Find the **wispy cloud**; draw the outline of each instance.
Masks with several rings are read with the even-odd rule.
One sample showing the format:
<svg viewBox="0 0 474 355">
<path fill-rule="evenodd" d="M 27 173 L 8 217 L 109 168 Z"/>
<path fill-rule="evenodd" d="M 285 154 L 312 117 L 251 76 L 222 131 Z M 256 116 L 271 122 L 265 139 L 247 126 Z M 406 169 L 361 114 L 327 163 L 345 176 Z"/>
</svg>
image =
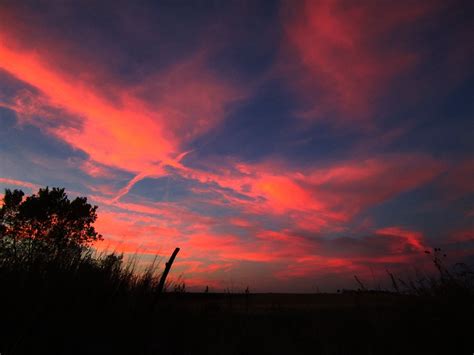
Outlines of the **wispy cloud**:
<svg viewBox="0 0 474 355">
<path fill-rule="evenodd" d="M 293 62 L 290 76 L 297 93 L 306 105 L 306 110 L 302 110 L 302 114 L 309 119 L 330 120 L 335 124 L 348 123 L 364 126 L 371 124 L 375 117 L 377 103 L 390 88 L 391 80 L 414 69 L 420 59 L 421 51 L 407 45 L 407 36 L 418 21 L 431 15 L 439 7 L 437 2 L 388 2 L 380 3 L 372 1 L 348 4 L 342 1 L 320 0 L 322 1 L 303 1 L 296 5 L 288 3 L 285 9 L 285 58 L 289 57 Z M 388 39 L 390 43 L 384 42 Z"/>
</svg>

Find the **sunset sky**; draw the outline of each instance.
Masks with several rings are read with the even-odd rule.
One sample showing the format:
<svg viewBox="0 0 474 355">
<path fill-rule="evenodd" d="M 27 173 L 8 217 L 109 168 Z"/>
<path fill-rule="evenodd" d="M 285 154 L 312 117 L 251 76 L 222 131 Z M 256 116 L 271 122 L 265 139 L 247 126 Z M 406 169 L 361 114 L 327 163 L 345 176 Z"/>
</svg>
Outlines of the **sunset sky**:
<svg viewBox="0 0 474 355">
<path fill-rule="evenodd" d="M 452 262 L 473 259 L 474 253 L 474 26 L 472 1 L 181 1 L 0 1 L 0 6 L 0 188 L 19 188 L 29 194 L 46 185 L 64 187 L 70 196 L 87 196 L 90 202 L 99 206 L 96 228 L 105 238 L 98 248 L 138 254 L 142 263 L 170 255 L 174 247 L 182 247 L 170 276 L 184 280 L 190 289 L 241 290 L 295 292 L 333 291 L 338 288 L 354 288 L 354 274 L 372 286 L 387 279 L 386 269 L 401 274 L 428 263 L 424 250 L 441 246 Z"/>
</svg>

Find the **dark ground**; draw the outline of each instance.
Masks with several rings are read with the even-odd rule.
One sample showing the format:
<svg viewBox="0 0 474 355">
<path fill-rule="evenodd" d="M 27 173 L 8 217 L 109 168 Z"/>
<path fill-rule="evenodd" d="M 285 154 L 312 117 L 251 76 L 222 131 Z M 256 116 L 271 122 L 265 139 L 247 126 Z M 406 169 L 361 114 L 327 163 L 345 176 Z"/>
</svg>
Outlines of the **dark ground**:
<svg viewBox="0 0 474 355">
<path fill-rule="evenodd" d="M 134 303 L 122 296 L 104 297 L 98 289 L 75 289 L 72 283 L 64 288 L 60 296 L 32 292 L 31 285 L 25 287 L 23 295 L 2 288 L 0 350 L 2 355 L 19 354 L 471 354 L 474 350 L 472 331 L 473 308 L 471 300 L 454 302 L 448 299 L 390 294 L 355 293 L 302 295 L 296 294 L 213 294 L 167 293 L 159 295 L 154 307 L 148 302 Z"/>
</svg>

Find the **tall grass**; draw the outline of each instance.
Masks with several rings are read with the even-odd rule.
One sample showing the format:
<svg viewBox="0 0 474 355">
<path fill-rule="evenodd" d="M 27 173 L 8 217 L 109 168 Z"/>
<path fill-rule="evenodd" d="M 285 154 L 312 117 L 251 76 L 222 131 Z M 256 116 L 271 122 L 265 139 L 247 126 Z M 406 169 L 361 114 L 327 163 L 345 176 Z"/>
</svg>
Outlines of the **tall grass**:
<svg viewBox="0 0 474 355">
<path fill-rule="evenodd" d="M 46 258 L 42 256 L 32 256 L 28 258 L 18 258 L 6 257 L 0 258 L 0 304 L 3 323 L 0 323 L 0 350 L 2 354 L 31 353 L 38 344 L 49 344 L 51 352 L 69 353 L 60 349 L 64 345 L 67 349 L 69 344 L 62 344 L 59 339 L 79 339 L 83 336 L 98 344 L 104 343 L 97 338 L 100 334 L 121 333 L 120 327 L 128 327 L 135 322 L 146 323 L 155 311 L 159 297 L 158 286 L 160 278 L 160 272 L 156 260 L 142 272 L 137 271 L 135 259 L 124 262 L 123 255 L 114 253 L 96 255 L 89 249 L 82 253 L 64 258 Z M 130 337 L 129 331 L 123 337 Z"/>
<path fill-rule="evenodd" d="M 417 271 L 414 276 L 405 278 L 399 278 L 387 270 L 393 289 L 396 293 L 401 294 L 435 297 L 454 297 L 460 299 L 469 299 L 474 297 L 474 271 L 470 266 L 465 263 L 457 263 L 450 265 L 446 264 L 447 255 L 439 248 L 434 248 L 433 251 L 426 250 L 424 253 L 430 256 L 436 272 L 428 273 L 425 271 Z"/>
</svg>

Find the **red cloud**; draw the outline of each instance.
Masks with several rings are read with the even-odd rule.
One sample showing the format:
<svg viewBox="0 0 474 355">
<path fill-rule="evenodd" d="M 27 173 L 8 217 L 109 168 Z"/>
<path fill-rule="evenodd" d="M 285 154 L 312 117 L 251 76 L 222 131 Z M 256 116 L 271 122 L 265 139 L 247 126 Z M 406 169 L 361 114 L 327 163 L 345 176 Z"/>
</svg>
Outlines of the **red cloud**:
<svg viewBox="0 0 474 355">
<path fill-rule="evenodd" d="M 102 250 L 106 249 L 129 253 L 133 254 L 139 252 L 146 254 L 151 254 L 160 255 L 168 250 L 172 249 L 179 240 L 180 232 L 176 227 L 169 224 L 158 218 L 151 218 L 137 213 L 121 212 L 113 212 L 102 209 L 95 224 L 97 230 L 106 235 L 107 239 L 96 245 L 97 249 Z"/>
<path fill-rule="evenodd" d="M 5 178 L 1 178 L 0 176 L 0 182 L 1 184 L 18 186 L 21 187 L 25 187 L 35 192 L 41 186 L 30 182 L 29 182 L 21 180 Z"/>
<path fill-rule="evenodd" d="M 93 161 L 89 159 L 89 160 L 82 161 L 79 165 L 80 169 L 82 170 L 88 174 L 93 177 L 109 178 L 113 178 L 115 176 L 112 171 L 105 166 L 103 165 L 98 164 Z"/>
<path fill-rule="evenodd" d="M 280 270 L 275 273 L 275 277 L 285 280 L 296 278 L 300 278 L 311 277 L 319 274 L 320 275 L 329 272 L 344 273 L 346 274 L 356 269 L 352 261 L 346 258 L 340 258 L 324 257 L 316 255 L 306 255 L 296 259 L 285 268 Z"/>
<path fill-rule="evenodd" d="M 55 55 L 53 46 L 47 53 L 28 51 L 14 46 L 15 39 L 9 37 L 3 33 L 0 37 L 0 68 L 35 88 L 41 93 L 40 98 L 29 92 L 29 100 L 18 100 L 13 103 L 3 103 L 23 115 L 42 114 L 42 121 L 32 121 L 71 145 L 88 153 L 92 161 L 141 174 L 158 175 L 163 174 L 162 164 L 174 164 L 175 158 L 181 153 L 182 145 L 192 138 L 207 131 L 216 125 L 223 119 L 229 104 L 240 98 L 243 94 L 237 88 L 214 75 L 206 66 L 201 53 L 177 64 L 166 72 L 159 72 L 139 87 L 125 87 L 117 82 L 112 75 L 100 74 L 109 83 L 106 89 L 95 84 L 95 80 L 90 79 L 94 73 L 94 69 L 86 67 L 85 71 L 91 74 L 73 78 L 59 69 L 65 54 Z M 77 118 L 76 123 L 64 122 L 59 117 L 50 114 L 44 115 L 46 105 L 67 112 Z M 44 126 L 44 119 L 54 121 L 54 125 Z M 92 175 L 98 173 L 94 166 L 90 166 Z M 113 101 L 109 92 L 113 93 Z"/>
<path fill-rule="evenodd" d="M 306 113 L 307 117 L 318 117 L 333 111 L 341 113 L 341 120 L 358 120 L 367 119 L 373 108 L 374 104 L 395 76 L 413 68 L 418 59 L 418 53 L 406 46 L 406 29 L 427 14 L 437 5 L 433 2 L 399 2 L 395 1 L 389 2 L 366 1 L 362 3 L 326 0 L 314 1 L 302 1 L 295 10 L 293 3 L 287 6 L 285 13 L 290 13 L 290 5 L 292 16 L 286 17 L 285 38 L 289 57 L 296 62 L 300 72 L 294 73 L 293 80 L 304 99 L 310 101 L 312 105 Z"/>
<path fill-rule="evenodd" d="M 378 229 L 375 233 L 379 235 L 392 237 L 394 236 L 403 238 L 406 242 L 402 245 L 397 247 L 403 249 L 406 247 L 420 251 L 424 251 L 428 249 L 423 243 L 423 234 L 419 232 L 409 230 L 399 227 L 385 227 L 387 228 Z"/>
<path fill-rule="evenodd" d="M 237 236 L 220 234 L 218 235 L 208 233 L 204 234 L 197 234 L 190 236 L 189 240 L 184 243 L 186 250 L 192 250 L 193 255 L 200 257 L 213 258 L 223 260 L 243 260 L 261 262 L 269 262 L 275 260 L 275 256 L 270 254 L 265 250 L 261 248 L 256 249 L 251 241 L 245 245 Z"/>
<path fill-rule="evenodd" d="M 268 215 L 268 214 L 283 215 L 288 219 L 307 227 L 313 222 L 312 231 L 331 225 L 335 227 L 339 222 L 346 222 L 362 210 L 392 198 L 400 193 L 413 189 L 430 181 L 444 170 L 444 164 L 424 155 L 415 155 L 403 154 L 340 162 L 329 166 L 308 168 L 297 171 L 284 164 L 270 161 L 254 165 L 232 162 L 233 169 L 209 168 L 211 172 L 179 167 L 178 171 L 185 176 L 199 181 L 204 184 L 216 184 L 226 190 L 219 191 L 232 206 L 239 207 L 249 213 Z M 237 195 L 230 194 L 229 190 L 234 191 Z"/>
<path fill-rule="evenodd" d="M 385 273 L 385 269 L 389 264 L 391 268 L 414 263 L 426 263 L 423 252 L 425 248 L 423 241 L 424 237 L 422 233 L 395 226 L 383 228 L 375 231 L 375 235 L 357 239 L 349 238 L 338 238 L 331 240 L 325 240 L 316 248 L 306 248 L 306 252 L 301 252 L 298 257 L 292 258 L 287 268 L 276 271 L 275 276 L 282 279 L 317 277 L 324 274 L 333 274 L 346 275 L 351 273 L 359 276 L 372 277 L 374 273 L 379 276 Z"/>
<path fill-rule="evenodd" d="M 474 241 L 474 229 L 468 229 L 464 230 L 457 230 L 451 233 L 449 240 L 450 241 L 454 243 L 459 243 L 470 242 Z"/>
</svg>

